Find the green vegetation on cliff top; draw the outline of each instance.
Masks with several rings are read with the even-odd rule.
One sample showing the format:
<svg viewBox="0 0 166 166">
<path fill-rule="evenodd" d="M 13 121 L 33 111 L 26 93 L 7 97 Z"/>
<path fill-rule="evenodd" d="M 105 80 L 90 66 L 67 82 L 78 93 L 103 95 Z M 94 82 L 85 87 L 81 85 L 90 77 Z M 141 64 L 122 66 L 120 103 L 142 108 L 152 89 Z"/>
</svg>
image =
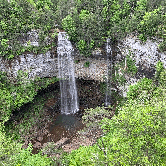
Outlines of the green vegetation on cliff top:
<svg viewBox="0 0 166 166">
<path fill-rule="evenodd" d="M 35 0 L 12 0 L 9 2 L 6 0 L 0 0 L 0 46 L 0 55 L 10 59 L 27 51 L 38 53 L 45 52 L 55 45 L 55 35 L 51 35 L 51 30 L 57 27 L 62 28 L 67 32 L 71 40 L 75 43 L 81 54 L 87 56 L 91 54 L 91 50 L 102 45 L 105 41 L 108 36 L 113 40 L 116 40 L 125 37 L 127 34 L 134 33 L 143 41 L 154 36 L 163 40 L 163 42 L 159 43 L 159 49 L 163 52 L 166 48 L 166 4 L 165 0 L 129 0 L 96 0 L 92 1 L 86 0 Z M 39 47 L 28 45 L 30 46 L 24 46 L 21 40 L 26 37 L 27 32 L 36 29 L 39 34 Z M 51 43 L 47 44 L 47 39 L 48 35 L 51 39 Z"/>
</svg>

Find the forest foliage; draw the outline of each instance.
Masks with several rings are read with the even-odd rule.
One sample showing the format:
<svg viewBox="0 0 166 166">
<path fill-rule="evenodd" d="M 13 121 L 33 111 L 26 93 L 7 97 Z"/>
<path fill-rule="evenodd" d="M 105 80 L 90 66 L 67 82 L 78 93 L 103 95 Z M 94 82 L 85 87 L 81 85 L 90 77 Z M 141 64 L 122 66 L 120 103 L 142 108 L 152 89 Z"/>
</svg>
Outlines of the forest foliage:
<svg viewBox="0 0 166 166">
<path fill-rule="evenodd" d="M 55 18 L 53 13 L 54 9 L 50 11 L 48 5 L 52 2 L 48 1 L 44 1 L 46 2 L 41 1 L 33 2 L 33 0 L 20 0 L 22 1 L 14 0 L 10 0 L 9 2 L 6 0 L 0 0 L 0 56 L 2 56 L 6 58 L 11 59 L 15 56 L 19 55 L 25 52 L 25 51 L 37 53 L 41 53 L 46 51 L 52 47 L 54 45 L 55 47 L 55 39 L 51 38 L 53 42 L 51 44 L 47 44 L 46 39 L 47 35 L 51 37 L 50 32 L 51 28 L 55 28 Z M 23 39 L 25 40 L 27 37 L 27 33 L 31 31 L 32 30 L 37 30 L 39 35 L 39 47 L 30 45 L 26 46 L 24 44 Z"/>
<path fill-rule="evenodd" d="M 5 72 L 0 72 L 0 121 L 3 123 L 7 121 L 9 119 L 12 112 L 13 111 L 18 108 L 19 108 L 24 104 L 32 101 L 37 93 L 37 91 L 41 89 L 42 88 L 46 88 L 48 85 L 57 81 L 57 78 L 53 77 L 52 79 L 42 78 L 40 78 L 36 77 L 35 80 L 29 79 L 27 73 L 20 70 L 19 69 L 18 74 L 16 80 L 15 79 L 16 82 L 9 80 Z"/>
<path fill-rule="evenodd" d="M 148 37 L 150 38 L 155 37 L 160 38 L 164 41 L 160 43 L 159 47 L 161 51 L 165 50 L 166 28 L 166 17 L 165 13 L 166 9 L 166 2 L 162 0 L 158 1 L 154 0 L 153 1 L 147 0 L 138 0 L 140 1 L 132 0 L 129 1 L 125 0 L 120 0 L 116 1 L 112 0 L 93 0 L 95 1 L 82 0 L 80 1 L 76 0 L 72 3 L 72 7 L 65 11 L 59 7 L 57 13 L 60 19 L 59 23 L 65 31 L 67 31 L 69 35 L 71 40 L 75 42 L 77 47 L 83 55 L 87 56 L 91 54 L 91 50 L 97 47 L 101 47 L 108 37 L 114 40 L 122 39 L 124 37 L 128 34 L 133 33 L 137 35 L 142 41 L 146 41 Z M 57 5 L 63 5 L 64 1 Z M 61 11 L 65 14 L 60 15 Z"/>
<path fill-rule="evenodd" d="M 54 83 L 58 80 L 57 79 L 56 77 L 50 78 L 52 79 L 46 78 L 39 78 L 37 77 L 33 80 L 28 78 L 28 74 L 20 70 L 17 74 L 18 74 L 16 79 L 14 83 L 13 80 L 9 80 L 5 72 L 0 72 L 0 164 L 8 166 L 8 165 L 15 166 L 28 165 L 26 166 L 34 165 L 47 166 L 53 161 L 45 156 L 41 155 L 41 153 L 34 155 L 32 153 L 32 149 L 33 151 L 32 145 L 29 144 L 29 146 L 27 149 L 23 149 L 22 146 L 23 144 L 16 139 L 21 137 L 19 135 L 20 133 L 18 129 L 16 134 L 16 132 L 6 133 L 6 129 L 4 125 L 9 119 L 11 116 L 12 112 L 18 109 L 25 104 L 29 102 L 32 102 L 38 91 L 39 90 L 43 88 L 46 88 L 49 84 Z M 29 120 L 27 124 L 24 120 L 24 125 L 23 130 L 27 129 L 32 126 L 27 125 L 31 122 Z M 19 129 L 21 129 L 21 126 L 19 126 Z"/>
<path fill-rule="evenodd" d="M 142 41 L 155 37 L 160 38 L 162 42 L 158 45 L 161 52 L 166 50 L 166 0 L 76 0 L 0 0 L 0 56 L 10 59 L 27 51 L 37 53 L 42 53 L 48 50 L 55 45 L 55 34 L 51 35 L 50 33 L 52 29 L 59 28 L 64 29 L 68 34 L 71 40 L 83 55 L 89 56 L 94 48 L 102 46 L 108 37 L 114 41 L 123 38 L 128 34 L 133 33 L 139 37 Z M 122 105 L 117 106 L 117 112 L 119 113 L 112 118 L 108 111 L 103 108 L 90 109 L 84 116 L 85 122 L 90 126 L 101 127 L 106 133 L 93 146 L 81 147 L 77 150 L 73 151 L 61 159 L 61 165 L 158 165 L 166 165 L 166 138 L 165 134 L 166 104 L 166 71 L 163 67 L 162 63 L 158 62 L 156 68 L 156 74 L 154 80 L 144 78 L 134 85 L 130 86 L 127 96 L 127 101 Z M 26 149 L 22 149 L 22 144 L 6 135 L 4 128 L 4 123 L 9 119 L 12 112 L 20 107 L 24 104 L 32 101 L 38 90 L 56 81 L 56 78 L 51 79 L 41 79 L 29 80 L 27 74 L 19 71 L 17 81 L 13 82 L 7 78 L 6 73 L 0 72 L 0 164 L 17 166 L 26 165 L 55 165 L 53 161 L 40 153 L 35 155 L 32 154 L 32 144 Z M 39 47 L 33 46 L 29 43 L 28 46 L 23 46 L 22 39 L 30 30 L 37 30 L 39 34 Z M 127 56 L 128 70 L 129 73 L 136 73 L 137 69 L 133 65 L 131 58 Z M 48 35 L 53 41 L 48 44 L 47 39 Z M 97 116 L 97 123 L 92 123 Z M 101 121 L 103 115 L 106 117 Z M 122 79 L 117 76 L 117 79 Z M 125 80 L 120 83 L 123 84 Z"/>
<path fill-rule="evenodd" d="M 127 35 L 127 34 L 132 33 L 136 34 L 142 41 L 146 41 L 148 37 L 150 38 L 155 37 L 163 39 L 159 44 L 159 49 L 163 52 L 166 48 L 166 4 L 165 0 L 129 0 L 96 0 L 92 1 L 86 0 L 37 0 L 21 0 L 23 1 L 13 0 L 8 1 L 0 0 L 0 11 L 4 11 L 0 13 L 1 22 L 0 20 L 0 56 L 10 59 L 27 51 L 38 53 L 44 52 L 48 50 L 53 46 L 55 46 L 55 36 L 51 34 L 51 30 L 57 27 L 65 30 L 80 52 L 82 54 L 86 56 L 90 55 L 92 50 L 96 47 L 101 47 L 109 36 L 113 40 L 121 39 Z M 37 30 L 39 35 L 39 47 L 30 45 L 28 46 L 24 46 L 21 40 L 26 37 L 27 32 L 32 30 Z M 48 44 L 47 40 L 48 35 L 51 38 L 52 42 Z"/>
<path fill-rule="evenodd" d="M 92 146 L 82 146 L 78 149 L 73 151 L 69 154 L 65 156 L 62 163 L 65 164 L 74 166 L 79 165 L 134 165 L 166 165 L 166 137 L 165 132 L 166 128 L 165 124 L 166 120 L 166 79 L 163 79 L 166 75 L 161 62 L 158 62 L 156 75 L 157 80 L 153 80 L 146 78 L 141 79 L 137 84 L 131 85 L 127 94 L 127 101 L 121 106 L 120 104 L 117 108 L 119 113 L 111 118 L 110 119 L 108 111 L 101 108 L 90 109 L 86 111 L 84 117 L 87 126 L 95 127 L 97 121 L 97 126 L 100 126 L 105 132 L 104 136 L 100 137 L 97 141 L 97 143 Z M 156 87 L 156 81 L 159 81 L 159 85 Z M 103 119 L 99 117 L 103 115 Z"/>
</svg>

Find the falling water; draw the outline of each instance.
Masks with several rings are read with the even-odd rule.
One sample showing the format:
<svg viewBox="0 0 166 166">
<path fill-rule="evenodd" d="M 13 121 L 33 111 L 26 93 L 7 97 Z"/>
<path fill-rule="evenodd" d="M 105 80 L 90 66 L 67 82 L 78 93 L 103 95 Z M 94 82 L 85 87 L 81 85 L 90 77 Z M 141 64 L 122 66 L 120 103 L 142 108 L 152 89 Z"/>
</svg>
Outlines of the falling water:
<svg viewBox="0 0 166 166">
<path fill-rule="evenodd" d="M 77 112 L 79 110 L 78 107 L 77 92 L 75 79 L 74 74 L 74 65 L 72 57 L 73 48 L 71 43 L 68 39 L 66 32 L 59 32 L 58 37 L 58 46 L 57 50 L 58 56 L 58 61 L 59 75 L 60 81 L 61 99 L 61 113 L 64 114 L 73 114 Z"/>
<path fill-rule="evenodd" d="M 112 52 L 110 44 L 110 39 L 108 38 L 107 40 L 106 47 L 107 63 L 107 68 L 106 83 L 106 95 L 105 102 L 105 106 L 107 106 L 111 104 L 111 85 L 112 69 Z"/>
</svg>

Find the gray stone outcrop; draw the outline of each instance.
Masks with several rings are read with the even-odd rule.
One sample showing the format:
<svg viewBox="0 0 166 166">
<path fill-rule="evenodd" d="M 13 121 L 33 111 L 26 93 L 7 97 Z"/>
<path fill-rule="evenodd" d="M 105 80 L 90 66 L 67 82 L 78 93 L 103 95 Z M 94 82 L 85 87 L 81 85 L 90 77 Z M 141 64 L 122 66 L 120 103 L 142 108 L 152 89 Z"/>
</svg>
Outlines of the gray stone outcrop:
<svg viewBox="0 0 166 166">
<path fill-rule="evenodd" d="M 117 47 L 114 51 L 114 63 L 119 63 L 123 59 L 129 54 L 129 49 L 132 53 L 133 57 L 136 61 L 136 65 L 139 69 L 140 74 L 142 78 L 147 72 L 148 74 L 153 71 L 154 75 L 154 68 L 157 62 L 160 60 L 164 63 L 164 67 L 166 68 L 166 52 L 161 53 L 158 49 L 158 40 L 153 41 L 148 39 L 145 43 L 141 43 L 141 42 L 136 36 L 130 35 L 118 42 Z M 3 71 L 7 72 L 10 78 L 16 78 L 18 70 L 21 70 L 28 73 L 29 78 L 34 78 L 35 76 L 44 77 L 49 77 L 58 76 L 58 64 L 57 53 L 49 51 L 47 53 L 35 55 L 36 54 L 30 53 L 24 54 L 16 57 L 12 60 L 7 60 L 0 56 L 0 71 Z M 97 49 L 93 51 L 93 56 L 88 58 L 83 57 L 79 55 L 78 51 L 74 52 L 73 56 L 75 63 L 74 62 L 75 70 L 75 78 L 82 78 L 86 80 L 94 80 L 103 81 L 107 73 L 107 62 L 104 53 L 101 49 Z M 22 42 L 25 46 L 29 40 L 31 45 L 38 46 L 38 37 L 37 33 L 34 29 L 33 31 L 28 33 L 25 40 L 22 40 Z M 138 77 L 131 78 L 126 75 L 126 79 L 128 80 L 128 84 L 138 82 Z M 85 67 L 85 62 L 89 61 L 89 67 Z"/>
<path fill-rule="evenodd" d="M 57 76 L 58 72 L 57 61 L 57 57 L 52 56 L 49 50 L 47 53 L 43 54 L 35 55 L 31 53 L 25 55 L 25 54 L 15 58 L 14 59 L 9 61 L 2 58 L 0 58 L 0 70 L 8 73 L 8 76 L 11 77 L 16 78 L 18 70 L 21 70 L 28 73 L 29 78 L 34 78 L 35 76 L 44 77 L 50 77 Z"/>
<path fill-rule="evenodd" d="M 136 36 L 132 35 L 128 35 L 127 37 L 122 40 L 122 41 L 118 43 L 118 47 L 123 57 L 129 53 L 129 49 L 131 51 L 133 55 L 135 60 L 136 60 L 136 65 L 137 67 L 142 66 L 143 69 L 148 68 L 146 69 L 154 68 L 157 63 L 159 60 L 164 63 L 164 67 L 166 68 L 166 52 L 163 52 L 161 53 L 158 48 L 159 42 L 159 40 L 155 38 L 153 40 L 155 41 L 153 41 L 149 39 L 145 42 L 144 43 L 139 40 Z"/>
<path fill-rule="evenodd" d="M 126 93 L 129 87 L 129 85 L 132 85 L 136 83 L 141 78 L 145 77 L 150 78 L 154 77 L 155 71 L 155 67 L 157 63 L 160 59 L 161 63 L 162 61 L 165 69 L 166 67 L 166 52 L 160 52 L 158 48 L 159 43 L 159 39 L 154 38 L 153 41 L 149 39 L 145 42 L 144 43 L 139 40 L 138 37 L 137 37 L 133 35 L 128 35 L 128 36 L 119 42 L 117 46 L 119 51 L 116 56 L 115 64 L 116 63 L 118 63 L 128 55 L 130 50 L 132 57 L 133 55 L 133 60 L 135 60 L 135 65 L 136 65 L 138 69 L 138 74 L 137 72 L 136 76 L 132 77 L 126 74 L 125 77 L 127 81 L 125 87 L 118 87 L 121 91 L 123 94 L 123 96 L 126 96 Z M 120 70 L 119 73 L 121 72 Z"/>
</svg>

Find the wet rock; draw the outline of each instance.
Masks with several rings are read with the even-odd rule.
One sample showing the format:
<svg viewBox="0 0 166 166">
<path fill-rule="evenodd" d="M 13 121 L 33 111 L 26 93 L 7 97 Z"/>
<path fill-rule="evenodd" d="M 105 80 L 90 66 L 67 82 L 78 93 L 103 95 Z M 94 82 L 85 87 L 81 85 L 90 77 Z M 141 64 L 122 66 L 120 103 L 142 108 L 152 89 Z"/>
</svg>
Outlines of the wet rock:
<svg viewBox="0 0 166 166">
<path fill-rule="evenodd" d="M 40 136 L 36 138 L 38 139 L 37 140 L 41 142 L 43 139 L 43 138 L 44 137 Z"/>
<path fill-rule="evenodd" d="M 41 147 L 41 143 L 40 142 L 36 142 L 33 146 L 35 148 L 40 148 Z"/>
<path fill-rule="evenodd" d="M 70 143 L 70 139 L 68 138 L 63 138 L 61 139 L 57 142 L 55 144 L 57 149 L 61 148 L 63 145 Z"/>
</svg>

